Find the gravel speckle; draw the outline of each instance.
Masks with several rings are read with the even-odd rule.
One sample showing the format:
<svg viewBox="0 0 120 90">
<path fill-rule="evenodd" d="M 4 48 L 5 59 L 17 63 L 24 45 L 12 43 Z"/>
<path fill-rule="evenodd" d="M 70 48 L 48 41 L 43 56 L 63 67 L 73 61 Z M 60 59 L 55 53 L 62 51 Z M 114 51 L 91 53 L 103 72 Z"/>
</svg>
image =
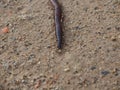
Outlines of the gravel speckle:
<svg viewBox="0 0 120 90">
<path fill-rule="evenodd" d="M 94 70 L 96 69 L 96 66 L 93 66 L 89 69 Z"/>
<path fill-rule="evenodd" d="M 54 21 L 54 10 L 49 1 L 50 0 L 0 0 L 0 31 L 4 27 L 8 27 L 10 32 L 6 34 L 0 34 L 0 90 L 35 90 L 34 85 L 36 84 L 37 89 L 42 90 L 90 90 L 88 89 L 95 90 L 120 90 L 120 69 L 119 71 L 120 65 L 120 12 L 120 0 L 58 0 L 62 8 L 63 12 L 62 28 L 63 32 L 63 47 L 60 51 L 56 47 L 56 41 Z M 39 85 L 39 79 L 40 81 L 40 88 Z"/>
<path fill-rule="evenodd" d="M 64 71 L 66 72 L 70 71 L 70 68 L 65 68 Z"/>
<path fill-rule="evenodd" d="M 107 71 L 101 71 L 101 74 L 105 76 L 109 74 L 111 72 Z"/>
<path fill-rule="evenodd" d="M 112 36 L 111 39 L 112 41 L 116 41 L 118 39 L 114 36 Z"/>
</svg>

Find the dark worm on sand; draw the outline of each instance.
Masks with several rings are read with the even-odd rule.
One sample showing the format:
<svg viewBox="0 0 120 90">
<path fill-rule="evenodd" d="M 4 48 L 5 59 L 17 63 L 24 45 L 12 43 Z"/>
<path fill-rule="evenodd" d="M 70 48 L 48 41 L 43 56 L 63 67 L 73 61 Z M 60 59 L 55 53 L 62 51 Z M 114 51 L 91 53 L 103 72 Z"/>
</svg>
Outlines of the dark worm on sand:
<svg viewBox="0 0 120 90">
<path fill-rule="evenodd" d="M 58 2 L 56 1 L 58 0 L 50 0 L 53 5 L 55 9 L 55 25 L 56 31 L 57 45 L 58 49 L 61 49 L 62 47 L 62 30 L 61 19 L 62 15 L 61 8 Z"/>
</svg>

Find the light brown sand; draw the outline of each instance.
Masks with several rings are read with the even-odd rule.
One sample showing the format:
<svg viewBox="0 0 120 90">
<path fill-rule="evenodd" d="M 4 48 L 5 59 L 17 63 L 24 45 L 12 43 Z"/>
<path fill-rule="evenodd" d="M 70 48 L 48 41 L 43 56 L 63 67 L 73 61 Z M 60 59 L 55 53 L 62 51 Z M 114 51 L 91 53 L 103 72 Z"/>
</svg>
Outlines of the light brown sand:
<svg viewBox="0 0 120 90">
<path fill-rule="evenodd" d="M 59 2 L 62 6 L 63 14 L 63 18 L 64 16 L 63 22 L 64 42 L 62 51 L 59 53 L 56 47 L 56 40 L 54 24 L 54 16 L 53 12 L 54 10 L 49 0 L 0 0 L 0 30 L 8 25 L 9 31 L 10 29 L 9 33 L 3 34 L 0 35 L 0 90 L 120 90 L 120 0 L 59 0 Z"/>
</svg>

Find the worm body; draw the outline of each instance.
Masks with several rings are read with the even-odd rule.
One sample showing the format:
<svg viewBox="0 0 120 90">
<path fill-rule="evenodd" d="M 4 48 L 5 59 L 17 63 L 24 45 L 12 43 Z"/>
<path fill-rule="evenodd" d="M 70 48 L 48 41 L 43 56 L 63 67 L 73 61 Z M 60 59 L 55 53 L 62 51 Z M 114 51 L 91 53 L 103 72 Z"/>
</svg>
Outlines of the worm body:
<svg viewBox="0 0 120 90">
<path fill-rule="evenodd" d="M 60 50 L 62 47 L 62 31 L 61 18 L 62 15 L 60 14 L 62 13 L 61 10 L 61 9 L 58 2 L 56 1 L 58 0 L 50 0 L 52 3 L 55 9 L 55 22 L 56 34 L 57 42 L 57 46 Z"/>
</svg>

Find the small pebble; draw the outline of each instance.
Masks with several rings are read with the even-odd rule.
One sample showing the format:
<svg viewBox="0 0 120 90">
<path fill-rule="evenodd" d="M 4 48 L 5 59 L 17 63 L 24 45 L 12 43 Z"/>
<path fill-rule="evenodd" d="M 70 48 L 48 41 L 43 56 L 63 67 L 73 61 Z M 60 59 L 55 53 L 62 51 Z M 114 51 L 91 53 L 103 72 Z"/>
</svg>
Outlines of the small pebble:
<svg viewBox="0 0 120 90">
<path fill-rule="evenodd" d="M 66 72 L 70 71 L 70 68 L 65 68 L 64 71 Z"/>
<path fill-rule="evenodd" d="M 94 70 L 97 68 L 94 66 L 93 66 L 89 69 Z"/>
<path fill-rule="evenodd" d="M 8 33 L 9 31 L 8 27 L 3 28 L 0 32 L 1 34 L 4 33 Z"/>
<path fill-rule="evenodd" d="M 41 83 L 40 79 L 35 85 L 34 88 L 36 89 L 40 87 Z"/>
<path fill-rule="evenodd" d="M 120 70 L 119 70 L 116 68 L 115 68 L 112 73 L 116 76 L 118 76 L 120 74 Z"/>
<path fill-rule="evenodd" d="M 41 64 L 40 60 L 38 63 L 39 64 Z"/>
<path fill-rule="evenodd" d="M 36 57 L 35 54 L 31 54 L 28 58 L 28 60 L 30 60 Z"/>
<path fill-rule="evenodd" d="M 107 71 L 102 71 L 101 74 L 104 75 L 104 76 L 109 74 L 111 72 Z"/>
<path fill-rule="evenodd" d="M 23 83 L 25 83 L 25 80 L 20 81 Z"/>
<path fill-rule="evenodd" d="M 111 27 L 108 27 L 107 30 L 111 30 Z"/>
<path fill-rule="evenodd" d="M 60 49 L 58 49 L 58 53 L 61 53 L 63 51 Z"/>
<path fill-rule="evenodd" d="M 81 27 L 77 26 L 73 28 L 75 28 L 75 30 L 79 30 L 80 28 Z"/>
<path fill-rule="evenodd" d="M 116 41 L 116 37 L 114 36 L 112 36 L 111 39 L 112 41 Z"/>
<path fill-rule="evenodd" d="M 94 6 L 94 10 L 98 10 L 100 8 L 96 6 L 95 8 Z"/>
</svg>

